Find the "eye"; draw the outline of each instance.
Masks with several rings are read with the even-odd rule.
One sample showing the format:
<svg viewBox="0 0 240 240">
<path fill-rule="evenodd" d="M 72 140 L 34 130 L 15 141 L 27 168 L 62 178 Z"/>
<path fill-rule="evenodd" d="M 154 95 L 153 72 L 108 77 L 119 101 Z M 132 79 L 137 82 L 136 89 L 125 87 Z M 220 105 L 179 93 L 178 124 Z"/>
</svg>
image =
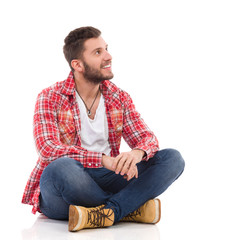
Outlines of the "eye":
<svg viewBox="0 0 240 240">
<path fill-rule="evenodd" d="M 98 49 L 95 53 L 96 55 L 100 55 L 101 51 L 99 50 Z"/>
</svg>

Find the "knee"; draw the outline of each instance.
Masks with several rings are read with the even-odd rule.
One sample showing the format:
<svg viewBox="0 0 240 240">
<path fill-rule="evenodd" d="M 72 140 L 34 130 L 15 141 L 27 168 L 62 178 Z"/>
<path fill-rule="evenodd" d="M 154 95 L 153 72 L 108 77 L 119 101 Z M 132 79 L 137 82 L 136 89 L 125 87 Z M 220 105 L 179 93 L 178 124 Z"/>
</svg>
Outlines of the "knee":
<svg viewBox="0 0 240 240">
<path fill-rule="evenodd" d="M 48 167 L 61 168 L 65 168 L 66 166 L 70 166 L 75 165 L 79 163 L 81 166 L 81 163 L 80 163 L 74 159 L 66 157 L 63 157 L 59 158 L 55 160 L 48 165 Z"/>
<path fill-rule="evenodd" d="M 168 151 L 169 158 L 171 158 L 174 164 L 179 170 L 183 171 L 185 167 L 185 162 L 182 156 L 178 150 L 174 149 L 167 149 Z"/>
<path fill-rule="evenodd" d="M 79 168 L 83 168 L 84 167 L 80 163 L 73 159 L 64 157 L 55 160 L 48 165 L 44 170 L 41 177 L 42 180 L 46 178 L 49 180 L 49 178 L 51 179 L 55 179 L 64 178 L 68 175 L 70 175 L 71 171 L 76 168 L 76 165 L 79 165 Z"/>
<path fill-rule="evenodd" d="M 178 150 L 169 148 L 170 149 L 165 149 L 158 152 L 157 153 L 160 157 L 161 160 L 166 162 L 167 165 L 168 163 L 171 167 L 173 169 L 181 174 L 184 170 L 185 166 L 185 162 L 182 156 Z"/>
</svg>

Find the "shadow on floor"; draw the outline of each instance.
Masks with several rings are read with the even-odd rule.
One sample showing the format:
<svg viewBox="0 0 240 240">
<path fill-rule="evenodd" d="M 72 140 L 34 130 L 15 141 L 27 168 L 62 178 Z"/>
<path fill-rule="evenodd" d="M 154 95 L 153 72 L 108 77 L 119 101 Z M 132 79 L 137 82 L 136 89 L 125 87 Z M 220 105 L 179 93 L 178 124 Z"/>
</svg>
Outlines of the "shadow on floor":
<svg viewBox="0 0 240 240">
<path fill-rule="evenodd" d="M 148 224 L 128 223 L 119 223 L 107 228 L 95 229 L 85 229 L 78 232 L 68 232 L 68 222 L 49 219 L 43 215 L 41 213 L 31 228 L 22 230 L 22 240 L 28 240 L 32 239 L 37 240 L 52 240 L 56 239 L 61 240 L 61 239 L 68 240 L 82 239 L 87 240 L 123 240 L 144 240 L 148 239 L 155 240 L 159 240 L 160 238 L 159 230 L 157 225 Z"/>
</svg>

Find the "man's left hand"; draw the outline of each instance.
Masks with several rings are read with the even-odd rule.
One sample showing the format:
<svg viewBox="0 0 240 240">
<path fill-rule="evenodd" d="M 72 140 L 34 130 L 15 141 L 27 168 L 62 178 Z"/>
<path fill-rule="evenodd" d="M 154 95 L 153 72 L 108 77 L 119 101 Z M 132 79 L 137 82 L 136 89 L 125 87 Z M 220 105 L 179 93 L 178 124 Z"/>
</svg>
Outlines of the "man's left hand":
<svg viewBox="0 0 240 240">
<path fill-rule="evenodd" d="M 135 149 L 129 152 L 124 152 L 118 155 L 114 160 L 112 165 L 112 169 L 114 170 L 116 174 L 120 174 L 125 177 L 128 181 L 135 176 L 136 178 L 138 177 L 138 173 L 136 164 L 140 162 L 142 159 L 145 153 L 143 150 L 137 149 Z"/>
</svg>

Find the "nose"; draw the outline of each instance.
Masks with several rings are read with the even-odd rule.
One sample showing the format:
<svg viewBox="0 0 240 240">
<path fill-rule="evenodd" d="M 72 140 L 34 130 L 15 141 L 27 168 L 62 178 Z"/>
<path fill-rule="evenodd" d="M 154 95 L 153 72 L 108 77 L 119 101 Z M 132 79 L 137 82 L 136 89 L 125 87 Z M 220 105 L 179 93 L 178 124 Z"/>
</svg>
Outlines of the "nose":
<svg viewBox="0 0 240 240">
<path fill-rule="evenodd" d="M 111 61 L 112 59 L 112 57 L 108 51 L 105 51 L 104 58 L 105 61 Z"/>
</svg>

